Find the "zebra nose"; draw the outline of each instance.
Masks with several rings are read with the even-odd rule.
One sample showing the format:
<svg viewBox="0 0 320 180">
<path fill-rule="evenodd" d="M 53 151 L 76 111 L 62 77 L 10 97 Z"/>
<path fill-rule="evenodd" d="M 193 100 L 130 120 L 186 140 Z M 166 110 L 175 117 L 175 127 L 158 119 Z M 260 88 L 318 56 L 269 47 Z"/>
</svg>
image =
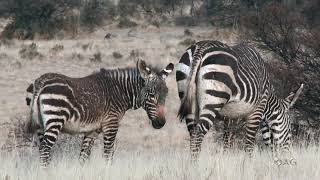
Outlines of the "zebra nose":
<svg viewBox="0 0 320 180">
<path fill-rule="evenodd" d="M 165 124 L 166 122 L 167 121 L 163 118 L 158 118 L 154 120 L 152 120 L 152 124 L 153 128 L 158 129 L 162 128 Z"/>
</svg>

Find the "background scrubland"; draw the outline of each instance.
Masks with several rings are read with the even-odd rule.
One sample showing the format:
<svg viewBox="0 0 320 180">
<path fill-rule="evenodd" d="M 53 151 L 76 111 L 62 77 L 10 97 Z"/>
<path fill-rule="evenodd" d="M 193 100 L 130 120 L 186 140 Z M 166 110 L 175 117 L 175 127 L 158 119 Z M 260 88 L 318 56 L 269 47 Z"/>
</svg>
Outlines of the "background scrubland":
<svg viewBox="0 0 320 180">
<path fill-rule="evenodd" d="M 320 2 L 316 0 L 265 0 L 173 0 L 169 1 L 155 0 L 54 0 L 0 0 L 0 119 L 0 179 L 84 179 L 319 179 L 320 154 L 318 150 L 320 118 L 320 13 Z M 177 63 L 185 49 L 194 42 L 207 39 L 218 40 L 233 45 L 239 43 L 247 43 L 255 47 L 265 59 L 276 91 L 279 97 L 284 97 L 304 83 L 305 87 L 301 96 L 292 110 L 293 122 L 294 154 L 298 162 L 297 166 L 277 166 L 273 164 L 271 152 L 263 146 L 258 134 L 258 146 L 253 158 L 249 159 L 242 150 L 243 138 L 243 121 L 235 122 L 236 140 L 236 147 L 226 154 L 222 153 L 221 145 L 222 135 L 222 122 L 217 122 L 203 144 L 204 148 L 198 166 L 191 166 L 189 158 L 189 138 L 184 122 L 179 122 L 176 116 L 179 105 L 174 73 L 168 79 L 169 94 L 166 103 L 166 124 L 161 130 L 154 130 L 151 126 L 146 114 L 143 110 L 129 111 L 121 122 L 116 144 L 116 151 L 113 166 L 107 167 L 102 156 L 102 146 L 101 137 L 96 141 L 90 162 L 82 168 L 77 161 L 82 135 L 72 136 L 63 134 L 54 148 L 53 163 L 47 171 L 39 169 L 37 143 L 36 138 L 24 133 L 24 127 L 28 111 L 25 101 L 26 88 L 34 79 L 47 72 L 57 72 L 73 77 L 85 76 L 101 68 L 114 68 L 134 66 L 139 57 L 151 64 L 163 67 L 170 62 Z"/>
</svg>

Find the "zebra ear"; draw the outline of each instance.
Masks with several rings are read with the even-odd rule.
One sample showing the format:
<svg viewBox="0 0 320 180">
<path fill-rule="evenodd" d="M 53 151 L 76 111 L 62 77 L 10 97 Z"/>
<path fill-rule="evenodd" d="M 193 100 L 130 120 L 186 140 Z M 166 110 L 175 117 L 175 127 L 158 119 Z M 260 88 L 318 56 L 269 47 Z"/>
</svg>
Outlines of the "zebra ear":
<svg viewBox="0 0 320 180">
<path fill-rule="evenodd" d="M 151 73 L 151 69 L 147 67 L 145 61 L 144 61 L 140 59 L 137 61 L 137 65 L 138 71 L 139 71 L 142 78 L 147 78 Z"/>
<path fill-rule="evenodd" d="M 293 92 L 292 91 L 288 97 L 286 97 L 286 101 L 290 102 L 289 103 L 289 108 L 293 106 L 301 93 L 304 86 L 304 84 L 301 84 L 299 88 L 295 93 Z"/>
<path fill-rule="evenodd" d="M 174 68 L 174 65 L 171 63 L 169 63 L 166 67 L 166 68 L 161 71 L 160 74 L 164 80 L 165 79 L 169 76 L 168 75 L 173 71 Z"/>
</svg>

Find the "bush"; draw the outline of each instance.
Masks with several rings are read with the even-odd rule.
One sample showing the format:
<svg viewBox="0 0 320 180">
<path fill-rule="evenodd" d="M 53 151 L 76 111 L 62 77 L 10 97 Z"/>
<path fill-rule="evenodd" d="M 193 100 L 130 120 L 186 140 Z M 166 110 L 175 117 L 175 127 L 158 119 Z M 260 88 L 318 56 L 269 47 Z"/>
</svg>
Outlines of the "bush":
<svg viewBox="0 0 320 180">
<path fill-rule="evenodd" d="M 116 8 L 114 4 L 108 0 L 92 0 L 90 1 L 85 1 L 85 3 L 82 8 L 81 13 L 81 21 L 82 25 L 92 30 L 94 28 L 103 24 L 105 19 L 112 19 L 115 17 L 116 13 Z"/>
<path fill-rule="evenodd" d="M 179 45 L 186 46 L 187 47 L 191 45 L 196 43 L 197 42 L 193 39 L 188 38 L 184 40 L 180 42 L 179 41 Z"/>
<path fill-rule="evenodd" d="M 133 22 L 135 21 L 132 21 L 126 17 L 121 17 L 119 22 L 118 27 L 122 28 L 126 28 L 135 27 L 137 26 L 137 23 Z"/>
<path fill-rule="evenodd" d="M 90 58 L 90 61 L 93 62 L 102 62 L 102 56 L 101 52 L 95 52 L 97 53 L 93 54 L 93 58 Z"/>
<path fill-rule="evenodd" d="M 119 59 L 120 59 L 124 56 L 120 53 L 118 52 L 113 52 L 113 54 L 112 54 L 114 58 Z"/>
<path fill-rule="evenodd" d="M 20 57 L 24 59 L 27 59 L 32 60 L 36 58 L 42 59 L 44 56 L 38 52 L 37 45 L 34 43 L 29 44 L 31 45 L 23 45 L 22 48 L 19 52 Z"/>
<path fill-rule="evenodd" d="M 262 11 L 258 13 L 244 17 L 242 20 L 242 24 L 253 32 L 253 36 L 249 35 L 254 40 L 263 43 L 265 47 L 275 52 L 283 58 L 286 63 L 290 63 L 298 57 L 301 52 L 301 48 L 300 44 L 301 38 L 301 31 L 300 31 L 303 27 L 304 21 L 300 14 L 284 5 L 279 3 L 271 3 L 262 9 Z"/>
<path fill-rule="evenodd" d="M 50 53 L 55 54 L 56 54 L 64 50 L 64 46 L 59 44 L 56 44 L 55 46 L 50 49 Z"/>
</svg>

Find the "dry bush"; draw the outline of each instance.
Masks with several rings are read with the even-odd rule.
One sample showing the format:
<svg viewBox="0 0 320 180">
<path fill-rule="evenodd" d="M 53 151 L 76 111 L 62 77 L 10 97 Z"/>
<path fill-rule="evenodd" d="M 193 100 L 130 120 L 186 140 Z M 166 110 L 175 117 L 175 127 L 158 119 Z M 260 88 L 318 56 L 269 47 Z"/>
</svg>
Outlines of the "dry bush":
<svg viewBox="0 0 320 180">
<path fill-rule="evenodd" d="M 117 52 L 113 52 L 112 55 L 115 59 L 121 59 L 123 56 L 121 53 Z"/>
<path fill-rule="evenodd" d="M 8 133 L 5 141 L 1 148 L 1 150 L 10 151 L 17 149 L 26 147 L 33 146 L 33 140 L 31 135 L 27 133 L 26 126 L 26 121 L 24 116 L 20 115 L 16 115 L 10 119 L 10 123 L 4 123 L 0 124 L 0 129 L 6 129 Z"/>
<path fill-rule="evenodd" d="M 107 0 L 91 0 L 89 1 L 85 1 L 82 8 L 81 13 L 81 21 L 82 25 L 92 30 L 96 27 L 103 25 L 105 19 L 109 19 L 112 20 L 116 15 L 116 8 L 114 4 L 111 1 Z"/>
<path fill-rule="evenodd" d="M 38 52 L 38 49 L 36 43 L 32 43 L 29 45 L 23 45 L 20 51 L 19 52 L 20 57 L 24 59 L 27 59 L 32 60 L 36 58 L 41 59 L 44 57 L 41 53 Z"/>
<path fill-rule="evenodd" d="M 133 50 L 131 50 L 129 57 L 130 58 L 136 60 L 137 59 L 145 56 L 145 53 L 140 51 L 137 49 Z"/>
<path fill-rule="evenodd" d="M 102 62 L 102 56 L 101 52 L 97 52 L 95 53 L 94 53 L 92 58 L 90 58 L 90 61 L 93 62 Z"/>
<path fill-rule="evenodd" d="M 121 28 L 127 28 L 136 27 L 137 25 L 137 23 L 133 21 L 126 17 L 121 17 L 119 21 L 118 27 Z"/>
<path fill-rule="evenodd" d="M 60 44 L 55 44 L 57 45 L 53 45 L 55 46 L 51 48 L 50 51 L 51 54 L 56 54 L 64 50 L 64 46 Z"/>
<path fill-rule="evenodd" d="M 189 29 L 185 29 L 184 31 L 184 35 L 187 36 L 193 36 L 194 33 Z"/>
<path fill-rule="evenodd" d="M 286 63 L 291 63 L 298 57 L 301 52 L 301 47 L 300 43 L 301 35 L 301 29 L 303 29 L 304 22 L 303 19 L 299 13 L 282 4 L 274 2 L 264 7 L 261 12 L 251 14 L 242 18 L 241 23 L 246 27 L 251 30 L 252 34 L 248 34 L 252 39 L 258 42 L 262 42 L 265 47 L 271 50 L 281 56 Z"/>
<path fill-rule="evenodd" d="M 72 52 L 71 58 L 74 60 L 83 60 L 84 58 L 84 56 L 80 53 L 74 52 L 73 54 Z"/>
<path fill-rule="evenodd" d="M 187 47 L 197 42 L 193 39 L 189 38 L 188 38 L 184 40 L 180 42 L 179 41 L 179 45 L 186 46 Z"/>
<path fill-rule="evenodd" d="M 197 21 L 194 17 L 186 16 L 179 16 L 181 17 L 176 17 L 174 20 L 175 25 L 180 26 L 196 26 L 198 21 L 198 19 Z"/>
</svg>

